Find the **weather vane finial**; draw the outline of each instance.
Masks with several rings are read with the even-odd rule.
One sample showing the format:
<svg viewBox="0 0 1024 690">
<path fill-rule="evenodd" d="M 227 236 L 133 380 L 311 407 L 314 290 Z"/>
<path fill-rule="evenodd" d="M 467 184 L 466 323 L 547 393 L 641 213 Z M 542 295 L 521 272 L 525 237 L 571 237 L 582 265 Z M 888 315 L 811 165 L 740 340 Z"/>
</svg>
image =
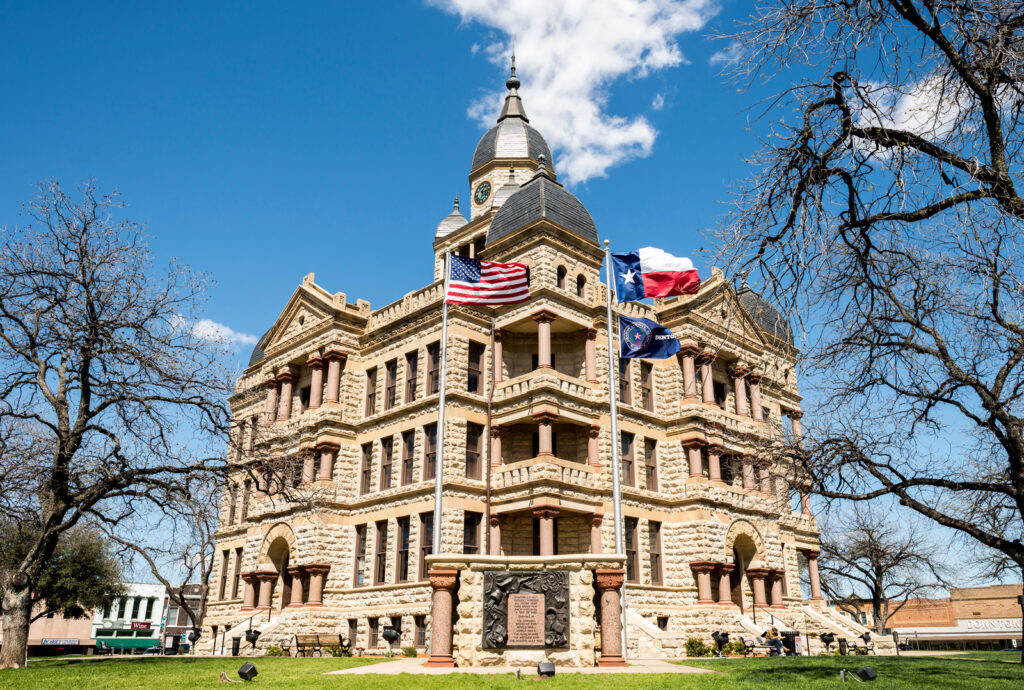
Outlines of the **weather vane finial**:
<svg viewBox="0 0 1024 690">
<path fill-rule="evenodd" d="M 515 57 L 515 47 L 513 41 L 511 60 L 510 76 L 506 82 L 506 87 L 511 91 L 515 91 L 519 88 L 520 82 L 516 76 Z"/>
</svg>

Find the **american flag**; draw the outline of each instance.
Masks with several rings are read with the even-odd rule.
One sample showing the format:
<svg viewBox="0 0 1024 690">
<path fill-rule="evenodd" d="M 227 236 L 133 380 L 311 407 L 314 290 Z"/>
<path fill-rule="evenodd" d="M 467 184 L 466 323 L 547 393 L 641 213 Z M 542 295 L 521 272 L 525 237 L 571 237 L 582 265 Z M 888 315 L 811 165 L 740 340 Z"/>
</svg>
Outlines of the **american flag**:
<svg viewBox="0 0 1024 690">
<path fill-rule="evenodd" d="M 451 261 L 449 278 L 445 301 L 450 304 L 479 304 L 488 305 L 511 304 L 526 301 L 530 299 L 528 266 L 521 263 L 502 263 L 452 256 Z"/>
</svg>

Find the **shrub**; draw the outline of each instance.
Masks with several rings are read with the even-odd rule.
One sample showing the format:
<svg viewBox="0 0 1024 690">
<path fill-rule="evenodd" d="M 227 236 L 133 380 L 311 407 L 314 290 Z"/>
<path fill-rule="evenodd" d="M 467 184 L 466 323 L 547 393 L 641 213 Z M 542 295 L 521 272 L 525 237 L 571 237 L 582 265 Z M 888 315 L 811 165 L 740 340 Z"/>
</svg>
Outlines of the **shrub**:
<svg viewBox="0 0 1024 690">
<path fill-rule="evenodd" d="M 412 646 L 408 646 L 403 648 L 403 653 L 405 657 L 416 657 L 418 653 L 417 648 Z"/>
<path fill-rule="evenodd" d="M 343 648 L 339 646 L 336 645 L 332 646 L 327 646 L 323 649 L 333 657 L 351 657 L 353 652 L 348 648 Z"/>
<path fill-rule="evenodd" d="M 745 646 L 742 640 L 734 640 L 724 645 L 722 652 L 723 654 L 744 656 Z"/>
<path fill-rule="evenodd" d="M 709 647 L 701 640 L 694 638 L 689 638 L 686 643 L 686 648 L 687 656 L 692 657 L 701 657 L 713 655 L 713 650 Z"/>
<path fill-rule="evenodd" d="M 281 647 L 277 645 L 271 645 L 267 650 L 265 656 L 270 657 L 279 657 L 283 656 L 283 651 Z"/>
</svg>

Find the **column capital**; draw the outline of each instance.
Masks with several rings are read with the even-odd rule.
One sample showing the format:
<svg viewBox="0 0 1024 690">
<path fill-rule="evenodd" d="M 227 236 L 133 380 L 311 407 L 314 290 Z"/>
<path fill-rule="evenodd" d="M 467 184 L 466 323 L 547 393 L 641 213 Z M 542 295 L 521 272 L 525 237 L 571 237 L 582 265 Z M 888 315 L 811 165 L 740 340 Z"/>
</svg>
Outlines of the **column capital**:
<svg viewBox="0 0 1024 690">
<path fill-rule="evenodd" d="M 595 512 L 589 516 L 592 526 L 600 526 L 602 523 L 604 517 L 603 513 Z"/>
<path fill-rule="evenodd" d="M 323 355 L 323 360 L 328 361 L 336 360 L 339 361 L 343 361 L 347 359 L 348 353 L 339 349 L 332 348 L 325 351 Z"/>
<path fill-rule="evenodd" d="M 799 551 L 805 555 L 808 559 L 816 559 L 820 554 L 820 548 L 809 548 L 805 549 L 799 549 Z"/>
<path fill-rule="evenodd" d="M 748 378 L 751 384 L 755 385 L 759 385 L 763 377 L 763 372 L 757 370 L 753 370 L 748 374 Z"/>
<path fill-rule="evenodd" d="M 800 410 L 787 410 L 783 413 L 792 419 L 796 420 L 800 420 L 805 414 Z"/>
<path fill-rule="evenodd" d="M 280 574 L 275 570 L 261 570 L 259 571 L 254 571 L 252 574 L 259 580 L 263 582 L 269 582 L 275 580 Z"/>
<path fill-rule="evenodd" d="M 531 318 L 538 323 L 548 323 L 552 322 L 558 318 L 558 315 L 553 311 L 546 309 L 542 309 L 531 314 Z"/>
<path fill-rule="evenodd" d="M 688 449 L 695 448 L 701 448 L 708 444 L 705 439 L 697 437 L 692 437 L 690 438 L 682 439 L 681 444 L 684 448 Z"/>
<path fill-rule="evenodd" d="M 684 357 L 695 357 L 701 353 L 701 351 L 697 343 L 693 341 L 682 341 L 680 344 L 681 348 L 677 356 Z"/>
<path fill-rule="evenodd" d="M 751 370 L 749 366 L 741 361 L 733 365 L 730 370 L 730 375 L 734 378 L 742 378 L 747 376 Z"/>
<path fill-rule="evenodd" d="M 711 364 L 716 360 L 717 356 L 715 352 L 709 349 L 705 349 L 697 355 L 697 363 L 702 364 Z"/>
<path fill-rule="evenodd" d="M 306 366 L 312 369 L 318 369 L 322 368 L 324 361 L 318 354 L 310 354 L 307 358 L 306 362 Z"/>
<path fill-rule="evenodd" d="M 745 572 L 748 577 L 754 579 L 764 579 L 772 572 L 769 568 L 761 567 L 759 568 L 747 568 Z"/>
<path fill-rule="evenodd" d="M 726 575 L 732 572 L 736 567 L 736 563 L 721 563 L 716 565 L 721 574 Z"/>
<path fill-rule="evenodd" d="M 245 582 L 249 584 L 254 584 L 259 578 L 258 573 L 254 571 L 250 571 L 252 572 L 241 573 L 240 578 Z"/>
<path fill-rule="evenodd" d="M 325 451 L 333 451 L 337 452 L 340 448 L 340 444 L 334 441 L 325 439 L 316 441 L 315 446 L 316 450 Z"/>
<path fill-rule="evenodd" d="M 488 521 L 489 525 L 494 526 L 499 526 L 502 520 L 502 516 L 499 514 L 492 513 L 489 517 Z"/>
<path fill-rule="evenodd" d="M 294 577 L 299 576 L 305 572 L 307 566 L 303 565 L 291 565 L 286 568 L 288 573 Z"/>
<path fill-rule="evenodd" d="M 490 428 L 490 433 L 492 438 L 501 438 L 508 433 L 507 428 L 500 425 L 492 425 Z"/>
<path fill-rule="evenodd" d="M 458 580 L 459 571 L 452 569 L 430 569 L 428 574 L 431 585 L 434 590 L 442 590 L 450 592 L 454 591 Z"/>
<path fill-rule="evenodd" d="M 494 337 L 495 341 L 500 342 L 502 341 L 505 334 L 505 331 L 499 327 L 495 327 L 492 332 Z"/>
<path fill-rule="evenodd" d="M 595 328 L 591 327 L 586 329 L 585 330 L 586 340 L 596 340 L 599 331 Z"/>
<path fill-rule="evenodd" d="M 595 583 L 599 591 L 611 591 L 620 589 L 624 581 L 625 573 L 625 569 L 595 569 Z"/>
<path fill-rule="evenodd" d="M 277 377 L 277 381 L 283 384 L 286 383 L 294 382 L 297 378 L 293 372 L 289 369 L 284 369 L 278 373 Z"/>
<path fill-rule="evenodd" d="M 267 389 L 276 390 L 278 385 L 277 378 L 271 375 L 263 381 L 262 386 Z"/>
<path fill-rule="evenodd" d="M 554 411 L 545 411 L 534 413 L 532 416 L 533 420 L 539 424 L 549 423 L 550 424 L 556 422 L 559 418 L 560 415 Z"/>
<path fill-rule="evenodd" d="M 322 563 L 311 563 L 300 566 L 305 569 L 305 571 L 311 575 L 325 575 L 331 568 L 330 564 Z"/>
<path fill-rule="evenodd" d="M 560 506 L 550 505 L 540 505 L 538 506 L 533 506 L 532 511 L 534 516 L 543 519 L 551 519 L 555 518 L 560 514 L 561 510 Z"/>
<path fill-rule="evenodd" d="M 602 427 L 597 424 L 592 424 L 587 427 L 587 432 L 589 437 L 595 438 L 599 437 Z"/>
<path fill-rule="evenodd" d="M 689 564 L 693 571 L 699 573 L 712 573 L 720 564 L 719 562 L 708 560 L 699 560 L 697 561 L 691 561 Z"/>
</svg>

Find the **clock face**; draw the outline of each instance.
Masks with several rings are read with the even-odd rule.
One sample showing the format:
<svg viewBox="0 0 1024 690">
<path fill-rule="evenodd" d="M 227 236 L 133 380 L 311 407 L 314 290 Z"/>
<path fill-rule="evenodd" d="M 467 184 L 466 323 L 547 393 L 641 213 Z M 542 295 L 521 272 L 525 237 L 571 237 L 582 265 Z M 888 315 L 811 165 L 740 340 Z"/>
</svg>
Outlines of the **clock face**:
<svg viewBox="0 0 1024 690">
<path fill-rule="evenodd" d="M 491 191 L 491 185 L 489 181 L 482 181 L 476 188 L 474 195 L 474 200 L 477 205 L 482 205 L 489 198 Z"/>
</svg>

